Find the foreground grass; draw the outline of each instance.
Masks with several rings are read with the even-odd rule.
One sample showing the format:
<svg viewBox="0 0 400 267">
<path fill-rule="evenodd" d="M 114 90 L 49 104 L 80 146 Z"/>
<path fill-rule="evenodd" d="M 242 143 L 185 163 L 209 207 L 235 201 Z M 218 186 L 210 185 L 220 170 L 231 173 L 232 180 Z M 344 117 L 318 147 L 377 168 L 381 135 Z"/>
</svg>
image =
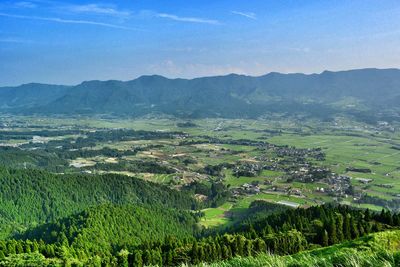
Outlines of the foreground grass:
<svg viewBox="0 0 400 267">
<path fill-rule="evenodd" d="M 344 267 L 359 267 L 363 266 L 380 267 L 384 267 L 399 266 L 399 255 L 385 251 L 381 251 L 372 253 L 362 252 L 360 253 L 350 249 L 351 250 L 335 253 L 329 257 L 324 257 L 320 258 L 310 255 L 304 255 L 297 257 L 285 256 L 287 257 L 282 257 L 265 254 L 254 258 L 251 257 L 247 258 L 236 258 L 229 261 L 216 263 L 211 265 L 200 265 L 203 266 L 218 266 L 222 267 L 227 266 L 249 266 L 277 267 L 288 267 L 286 266 L 295 267 L 335 267 L 339 266 Z"/>
<path fill-rule="evenodd" d="M 274 255 L 266 253 L 253 256 L 254 257 L 238 257 L 228 260 L 209 264 L 205 263 L 197 265 L 199 267 L 228 267 L 232 266 L 255 267 L 356 267 L 391 267 L 400 266 L 400 230 L 392 230 L 369 235 L 353 241 L 350 241 L 328 247 L 315 249 L 292 255 L 282 256 Z M 58 259 L 46 258 L 35 251 L 34 253 L 14 254 L 0 261 L 0 266 L 76 266 L 82 266 L 80 262 L 76 262 L 72 259 Z M 100 256 L 95 256 L 84 266 L 102 266 Z M 126 266 L 116 263 L 106 266 Z M 183 265 L 180 267 L 188 267 L 188 265 Z"/>
<path fill-rule="evenodd" d="M 198 266 L 207 267 L 249 266 L 278 267 L 353 267 L 373 267 L 377 266 L 382 267 L 400 266 L 400 230 L 372 234 L 368 236 L 359 239 L 328 247 L 316 249 L 300 253 L 294 255 L 282 256 L 267 254 L 262 254 L 252 257 L 238 257 L 230 260 L 209 264 L 201 264 Z"/>
</svg>

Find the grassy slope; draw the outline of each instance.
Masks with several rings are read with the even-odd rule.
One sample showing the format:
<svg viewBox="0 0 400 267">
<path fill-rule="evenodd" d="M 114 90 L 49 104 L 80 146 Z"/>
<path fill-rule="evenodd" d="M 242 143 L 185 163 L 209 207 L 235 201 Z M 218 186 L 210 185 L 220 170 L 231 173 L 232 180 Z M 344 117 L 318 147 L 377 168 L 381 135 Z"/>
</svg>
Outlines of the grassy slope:
<svg viewBox="0 0 400 267">
<path fill-rule="evenodd" d="M 350 266 L 354 267 L 363 266 L 400 266 L 400 230 L 388 231 L 372 234 L 354 241 L 346 242 L 332 246 L 308 251 L 288 256 L 278 256 L 266 254 L 261 254 L 254 257 L 242 258 L 235 258 L 231 260 L 216 263 L 209 265 L 199 265 L 202 266 L 222 267 L 229 266 L 286 266 L 324 266 L 328 267 L 339 266 Z"/>
</svg>

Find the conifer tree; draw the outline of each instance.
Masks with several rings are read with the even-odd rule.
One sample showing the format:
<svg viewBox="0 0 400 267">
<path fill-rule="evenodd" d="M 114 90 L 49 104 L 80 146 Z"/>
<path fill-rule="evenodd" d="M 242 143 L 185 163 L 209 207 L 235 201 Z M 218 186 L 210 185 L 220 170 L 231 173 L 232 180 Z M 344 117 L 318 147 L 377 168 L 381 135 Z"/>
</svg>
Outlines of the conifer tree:
<svg viewBox="0 0 400 267">
<path fill-rule="evenodd" d="M 346 214 L 344 218 L 343 229 L 344 237 L 346 240 L 350 240 L 351 238 L 351 231 L 350 218 L 350 214 Z"/>
<path fill-rule="evenodd" d="M 328 246 L 329 244 L 329 238 L 328 233 L 325 229 L 322 234 L 322 246 Z"/>
<path fill-rule="evenodd" d="M 142 267 L 143 265 L 142 254 L 141 250 L 136 250 L 134 254 L 133 265 L 133 266 Z"/>
<path fill-rule="evenodd" d="M 330 221 L 328 222 L 328 226 L 329 244 L 332 245 L 338 243 L 338 241 L 336 229 L 336 224 L 334 218 L 332 217 Z"/>
<path fill-rule="evenodd" d="M 343 216 L 340 214 L 336 214 L 336 226 L 337 238 L 338 242 L 342 242 L 345 238 L 344 239 L 343 226 Z"/>
</svg>

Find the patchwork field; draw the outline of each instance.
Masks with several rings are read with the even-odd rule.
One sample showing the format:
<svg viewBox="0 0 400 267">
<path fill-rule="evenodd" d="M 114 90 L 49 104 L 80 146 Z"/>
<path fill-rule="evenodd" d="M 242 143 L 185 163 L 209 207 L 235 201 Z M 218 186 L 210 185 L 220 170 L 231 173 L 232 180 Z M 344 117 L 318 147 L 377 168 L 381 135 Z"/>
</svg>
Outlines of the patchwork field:
<svg viewBox="0 0 400 267">
<path fill-rule="evenodd" d="M 400 137 L 397 131 L 389 131 L 378 126 L 359 123 L 341 117 L 332 122 L 323 122 L 300 118 L 275 117 L 268 120 L 216 119 L 191 120 L 189 124 L 173 118 L 133 119 L 106 118 L 20 117 L 12 120 L 4 115 L 0 120 L 3 126 L 0 130 L 0 137 L 3 149 L 2 163 L 18 167 L 44 168 L 59 173 L 81 172 L 86 173 L 116 173 L 148 180 L 182 190 L 190 190 L 200 200 L 213 205 L 204 209 L 200 223 L 207 227 L 229 225 L 245 211 L 254 200 L 262 200 L 293 207 L 315 205 L 330 202 L 334 202 L 376 210 L 387 208 L 397 210 L 400 206 Z M 213 192 L 218 184 L 222 184 L 217 193 Z"/>
</svg>

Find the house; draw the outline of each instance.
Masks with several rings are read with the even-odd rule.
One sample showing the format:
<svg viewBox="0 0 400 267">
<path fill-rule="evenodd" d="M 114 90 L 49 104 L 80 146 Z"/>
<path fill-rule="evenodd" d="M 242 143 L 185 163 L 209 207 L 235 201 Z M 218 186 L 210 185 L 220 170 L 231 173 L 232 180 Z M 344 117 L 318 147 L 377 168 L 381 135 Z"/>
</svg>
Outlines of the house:
<svg viewBox="0 0 400 267">
<path fill-rule="evenodd" d="M 373 179 L 365 178 L 357 178 L 355 179 L 361 183 L 366 184 L 367 184 L 373 181 Z"/>
</svg>

